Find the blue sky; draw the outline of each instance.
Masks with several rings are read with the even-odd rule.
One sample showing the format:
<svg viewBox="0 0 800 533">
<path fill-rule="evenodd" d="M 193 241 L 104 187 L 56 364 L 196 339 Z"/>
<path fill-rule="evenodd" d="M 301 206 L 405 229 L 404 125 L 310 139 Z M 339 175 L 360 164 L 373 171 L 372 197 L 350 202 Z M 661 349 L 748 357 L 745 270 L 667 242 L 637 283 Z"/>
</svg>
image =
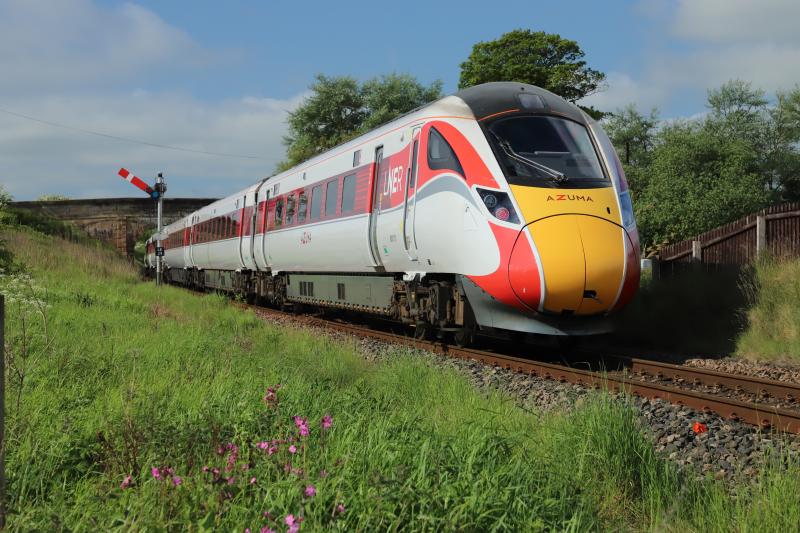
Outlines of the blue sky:
<svg viewBox="0 0 800 533">
<path fill-rule="evenodd" d="M 706 90 L 734 77 L 750 80 L 770 93 L 800 83 L 800 2 L 789 0 L 640 0 L 627 2 L 411 1 L 388 4 L 371 2 L 142 1 L 90 0 L 0 0 L 0 108 L 59 124 L 188 149 L 256 156 L 250 159 L 211 156 L 138 145 L 49 126 L 0 111 L 0 183 L 18 199 L 31 199 L 43 194 L 63 194 L 73 197 L 131 196 L 138 193 L 114 174 L 123 165 L 145 178 L 164 170 L 172 196 L 224 196 L 270 173 L 282 155 L 286 113 L 300 103 L 314 74 L 350 75 L 363 79 L 389 72 L 409 72 L 425 83 L 441 78 L 448 93 L 456 90 L 460 65 L 476 42 L 496 38 L 515 27 L 542 30 L 578 41 L 590 66 L 607 73 L 607 88 L 585 102 L 609 111 L 631 102 L 644 111 L 656 105 L 664 118 L 689 117 L 703 112 Z"/>
</svg>

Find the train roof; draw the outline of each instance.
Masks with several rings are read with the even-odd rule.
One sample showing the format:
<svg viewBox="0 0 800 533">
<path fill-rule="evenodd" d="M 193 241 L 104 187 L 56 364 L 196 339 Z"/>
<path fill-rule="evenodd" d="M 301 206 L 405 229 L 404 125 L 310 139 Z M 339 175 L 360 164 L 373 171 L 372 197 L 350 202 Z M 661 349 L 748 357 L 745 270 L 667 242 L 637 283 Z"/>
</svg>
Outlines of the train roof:
<svg viewBox="0 0 800 533">
<path fill-rule="evenodd" d="M 454 96 L 462 99 L 470 108 L 479 121 L 509 111 L 516 110 L 546 114 L 554 113 L 568 118 L 585 125 L 587 121 L 583 112 L 578 107 L 552 92 L 530 84 L 511 82 L 493 82 L 470 87 L 457 92 Z"/>
</svg>

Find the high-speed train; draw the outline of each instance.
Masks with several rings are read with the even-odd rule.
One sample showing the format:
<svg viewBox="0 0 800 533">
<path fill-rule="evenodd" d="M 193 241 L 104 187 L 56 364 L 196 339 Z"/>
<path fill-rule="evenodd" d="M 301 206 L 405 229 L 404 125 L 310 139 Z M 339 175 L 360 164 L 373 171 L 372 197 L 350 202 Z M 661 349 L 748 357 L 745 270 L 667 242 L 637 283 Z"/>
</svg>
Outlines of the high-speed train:
<svg viewBox="0 0 800 533">
<path fill-rule="evenodd" d="M 296 166 L 213 203 L 168 226 L 147 241 L 147 267 L 155 265 L 155 243 L 160 240 L 165 250 L 165 279 L 176 284 L 234 292 L 252 301 L 283 307 L 330 307 L 376 314 L 412 325 L 420 337 L 451 332 L 458 342 L 469 342 L 478 330 L 501 330 L 549 335 L 588 335 L 609 331 L 609 315 L 629 302 L 639 286 L 640 254 L 638 235 L 628 188 L 620 161 L 602 127 L 577 107 L 541 87 L 501 81 L 472 87 L 424 106 Z"/>
</svg>

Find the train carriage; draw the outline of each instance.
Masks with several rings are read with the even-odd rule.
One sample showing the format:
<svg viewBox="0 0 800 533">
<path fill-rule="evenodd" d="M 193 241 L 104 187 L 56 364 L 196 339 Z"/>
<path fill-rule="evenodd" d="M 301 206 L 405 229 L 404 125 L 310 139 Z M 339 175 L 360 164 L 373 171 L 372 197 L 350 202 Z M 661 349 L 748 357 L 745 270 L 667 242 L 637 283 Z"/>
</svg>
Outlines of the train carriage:
<svg viewBox="0 0 800 533">
<path fill-rule="evenodd" d="M 449 331 L 466 343 L 479 328 L 556 335 L 582 335 L 608 331 L 608 315 L 628 302 L 639 285 L 639 243 L 628 190 L 619 160 L 601 127 L 575 106 L 542 89 L 519 83 L 494 83 L 473 87 L 429 104 L 304 163 L 207 206 L 161 232 L 170 244 L 166 258 L 170 279 L 187 285 L 227 290 L 276 305 L 334 307 L 380 314 L 415 326 L 420 336 Z"/>
</svg>

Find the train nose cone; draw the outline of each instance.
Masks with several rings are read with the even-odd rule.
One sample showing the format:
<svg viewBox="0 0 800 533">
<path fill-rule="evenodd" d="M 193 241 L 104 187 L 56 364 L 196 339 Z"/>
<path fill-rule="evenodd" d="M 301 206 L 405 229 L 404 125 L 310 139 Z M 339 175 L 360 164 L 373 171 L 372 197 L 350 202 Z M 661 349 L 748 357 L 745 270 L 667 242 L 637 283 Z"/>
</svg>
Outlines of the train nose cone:
<svg viewBox="0 0 800 533">
<path fill-rule="evenodd" d="M 596 314 L 610 310 L 617 298 L 623 279 L 625 264 L 625 248 L 624 241 L 627 237 L 621 227 L 603 219 L 591 216 L 570 214 L 549 217 L 532 223 L 522 230 L 512 251 L 509 266 L 509 281 L 518 299 L 529 307 L 552 313 L 572 313 L 582 315 Z M 544 282 L 544 297 L 539 289 L 540 279 L 536 266 L 529 267 L 532 255 L 525 231 L 530 233 L 541 263 Z"/>
</svg>

